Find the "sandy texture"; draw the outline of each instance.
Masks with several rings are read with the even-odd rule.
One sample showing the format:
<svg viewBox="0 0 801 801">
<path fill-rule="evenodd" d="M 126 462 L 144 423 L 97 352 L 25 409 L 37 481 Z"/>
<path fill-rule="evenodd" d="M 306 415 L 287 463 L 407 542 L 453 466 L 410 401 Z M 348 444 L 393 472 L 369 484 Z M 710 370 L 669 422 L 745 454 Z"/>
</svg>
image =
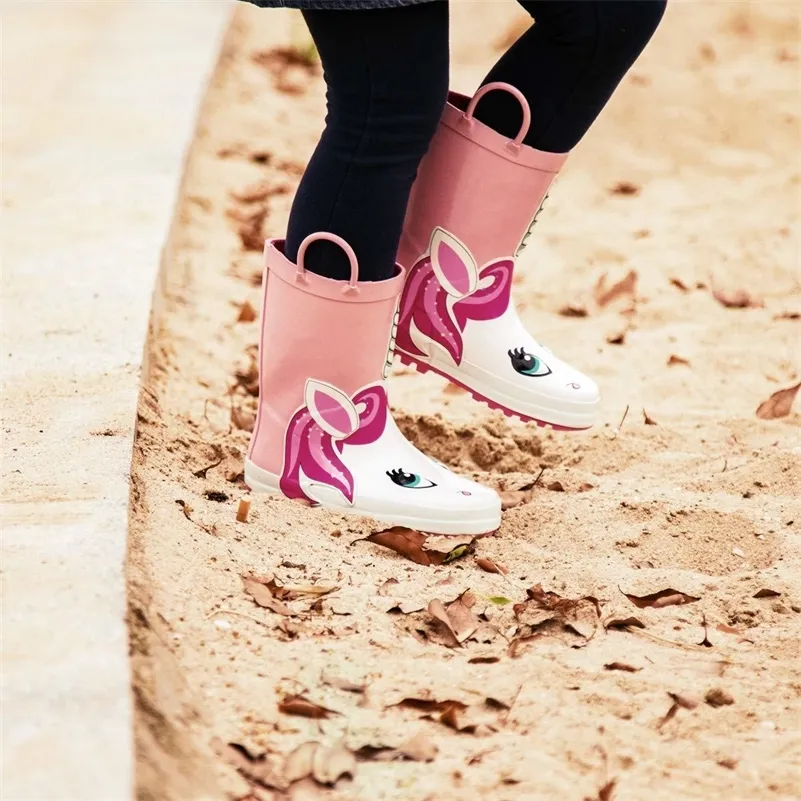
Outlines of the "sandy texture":
<svg viewBox="0 0 801 801">
<path fill-rule="evenodd" d="M 255 403 L 252 390 L 257 323 L 236 321 L 259 303 L 260 237 L 282 233 L 294 186 L 323 123 L 323 88 L 316 70 L 291 65 L 271 48 L 287 42 L 290 16 L 242 9 L 234 21 L 203 114 L 162 275 L 140 412 L 130 573 L 139 720 L 140 798 L 315 798 L 410 801 L 553 799 L 798 799 L 800 765 L 801 511 L 801 415 L 761 421 L 754 411 L 771 393 L 799 382 L 799 292 L 798 13 L 793 4 L 674 3 L 656 40 L 567 167 L 519 269 L 516 300 L 536 335 L 599 379 L 604 393 L 601 425 L 588 435 L 555 435 L 494 415 L 437 379 L 399 370 L 390 390 L 405 431 L 427 452 L 502 490 L 535 484 L 523 504 L 506 512 L 499 533 L 476 544 L 476 552 L 441 568 L 418 565 L 361 539 L 372 526 L 277 499 L 255 499 L 246 524 L 234 521 L 242 497 L 241 462 Z M 454 86 L 475 88 L 515 15 L 513 4 L 459 3 L 453 13 Z M 286 754 L 309 740 L 359 751 L 354 775 L 328 790 L 308 778 L 283 791 Z M 248 573 L 302 588 L 258 606 L 239 577 Z M 456 624 L 461 646 L 425 608 L 435 598 L 447 604 L 469 589 Z M 609 286 L 634 269 L 635 291 L 600 309 L 592 295 L 603 274 Z M 748 290 L 763 306 L 727 309 L 713 297 L 711 287 Z M 317 752 L 317 776 L 324 779 L 348 766 L 348 755 Z M 485 572 L 478 560 L 495 560 L 508 574 Z M 311 584 L 337 589 L 319 597 L 307 594 Z M 585 317 L 559 314 L 569 304 Z M 636 599 L 661 592 L 655 605 Z"/>
</svg>

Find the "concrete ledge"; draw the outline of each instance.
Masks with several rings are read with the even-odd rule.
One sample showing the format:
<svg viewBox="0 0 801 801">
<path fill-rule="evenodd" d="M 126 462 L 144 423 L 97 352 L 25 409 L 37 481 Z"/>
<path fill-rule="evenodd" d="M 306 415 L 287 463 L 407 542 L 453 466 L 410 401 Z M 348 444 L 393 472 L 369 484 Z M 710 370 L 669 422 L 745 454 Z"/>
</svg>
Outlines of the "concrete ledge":
<svg viewBox="0 0 801 801">
<path fill-rule="evenodd" d="M 128 0 L 62 0 L 58 3 L 29 1 L 3 3 L 3 87 L 2 506 L 3 546 L 2 793 L 4 801 L 117 801 L 132 797 L 133 753 L 124 571 L 131 451 L 139 377 L 152 290 L 195 116 L 231 5 L 227 1 L 133 3 Z"/>
</svg>

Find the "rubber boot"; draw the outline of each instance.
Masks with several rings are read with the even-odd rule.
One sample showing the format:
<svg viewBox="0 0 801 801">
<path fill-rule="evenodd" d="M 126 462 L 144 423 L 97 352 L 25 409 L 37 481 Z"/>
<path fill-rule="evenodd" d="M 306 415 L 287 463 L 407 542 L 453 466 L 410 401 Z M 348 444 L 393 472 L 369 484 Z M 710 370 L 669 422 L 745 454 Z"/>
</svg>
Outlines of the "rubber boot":
<svg viewBox="0 0 801 801">
<path fill-rule="evenodd" d="M 401 361 L 425 373 L 430 369 L 469 391 L 475 398 L 508 414 L 563 430 L 587 429 L 594 424 L 599 403 L 598 385 L 539 344 L 522 325 L 510 297 L 515 262 L 535 222 L 551 183 L 568 155 L 541 152 L 522 144 L 530 124 L 530 107 L 521 92 L 508 84 L 496 83 L 483 86 L 472 99 L 451 92 L 440 126 L 420 166 L 409 202 L 398 260 L 409 272 L 400 303 L 396 352 Z M 480 97 L 493 90 L 507 90 L 520 101 L 525 118 L 516 139 L 510 141 L 472 117 Z"/>
<path fill-rule="evenodd" d="M 405 274 L 399 265 L 395 277 L 381 282 L 359 282 L 357 258 L 347 243 L 332 234 L 319 233 L 308 236 L 299 249 L 297 266 L 283 254 L 283 240 L 266 242 L 261 323 L 258 412 L 245 465 L 245 481 L 255 492 L 275 492 L 344 513 L 369 516 L 388 525 L 400 525 L 432 533 L 477 535 L 493 531 L 500 526 L 500 499 L 494 491 L 459 476 L 420 452 L 402 436 L 389 411 L 385 380 L 392 358 L 394 317 Z M 335 242 L 345 250 L 351 265 L 350 281 L 336 281 L 305 271 L 303 257 L 309 244 L 321 238 Z"/>
</svg>

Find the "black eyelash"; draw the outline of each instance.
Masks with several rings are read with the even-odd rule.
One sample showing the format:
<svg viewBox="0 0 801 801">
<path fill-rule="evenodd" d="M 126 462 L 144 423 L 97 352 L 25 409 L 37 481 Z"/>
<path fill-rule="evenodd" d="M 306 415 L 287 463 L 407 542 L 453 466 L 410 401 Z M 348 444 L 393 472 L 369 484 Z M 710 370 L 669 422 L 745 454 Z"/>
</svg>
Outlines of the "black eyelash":
<svg viewBox="0 0 801 801">
<path fill-rule="evenodd" d="M 401 478 L 412 474 L 407 473 L 401 469 L 394 469 L 392 470 L 386 471 L 386 475 L 387 475 L 391 478 Z"/>
</svg>

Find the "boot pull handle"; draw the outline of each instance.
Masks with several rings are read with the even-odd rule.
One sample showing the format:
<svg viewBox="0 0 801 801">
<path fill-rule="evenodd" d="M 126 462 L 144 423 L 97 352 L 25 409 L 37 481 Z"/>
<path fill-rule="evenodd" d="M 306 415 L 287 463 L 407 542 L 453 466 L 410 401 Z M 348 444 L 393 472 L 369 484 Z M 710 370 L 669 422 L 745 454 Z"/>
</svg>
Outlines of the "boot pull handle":
<svg viewBox="0 0 801 801">
<path fill-rule="evenodd" d="M 528 133 L 531 122 L 531 113 L 529 104 L 522 92 L 512 85 L 502 82 L 492 82 L 479 88 L 470 101 L 464 116 L 464 119 L 472 123 L 475 109 L 481 98 L 488 93 L 495 90 L 504 91 L 514 96 L 520 104 L 523 114 L 523 123 L 516 137 L 508 142 L 509 149 L 514 153 L 518 153 L 525 137 Z"/>
<path fill-rule="evenodd" d="M 347 285 L 343 288 L 343 292 L 358 292 L 359 269 L 356 254 L 350 245 L 342 238 L 332 233 L 326 232 L 317 232 L 307 236 L 302 242 L 298 250 L 296 281 L 306 281 L 306 271 L 304 259 L 307 248 L 315 241 L 323 240 L 332 242 L 339 246 L 345 253 L 349 261 L 350 267 L 350 277 Z"/>
</svg>

